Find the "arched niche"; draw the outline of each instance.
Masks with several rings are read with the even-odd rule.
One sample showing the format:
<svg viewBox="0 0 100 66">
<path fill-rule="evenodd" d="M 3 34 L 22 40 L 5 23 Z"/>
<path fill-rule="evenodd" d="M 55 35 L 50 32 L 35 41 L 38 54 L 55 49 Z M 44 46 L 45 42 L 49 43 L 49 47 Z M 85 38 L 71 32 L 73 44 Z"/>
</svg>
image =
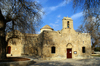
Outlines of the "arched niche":
<svg viewBox="0 0 100 66">
<path fill-rule="evenodd" d="M 72 48 L 73 47 L 71 43 L 69 43 L 65 46 L 68 48 Z"/>
</svg>

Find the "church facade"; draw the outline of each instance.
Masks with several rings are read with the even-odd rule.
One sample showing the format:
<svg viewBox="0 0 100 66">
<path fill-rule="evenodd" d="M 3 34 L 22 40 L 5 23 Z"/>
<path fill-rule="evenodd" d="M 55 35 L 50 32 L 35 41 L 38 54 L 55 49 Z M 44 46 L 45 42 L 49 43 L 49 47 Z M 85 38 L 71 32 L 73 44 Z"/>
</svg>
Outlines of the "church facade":
<svg viewBox="0 0 100 66">
<path fill-rule="evenodd" d="M 62 30 L 58 31 L 54 31 L 50 26 L 46 25 L 42 28 L 41 29 L 40 28 L 41 32 L 40 34 L 24 34 L 16 30 L 15 33 L 17 37 L 12 37 L 11 33 L 8 33 L 6 37 L 6 39 L 8 43 L 7 52 L 8 53 L 7 56 L 20 56 L 24 54 L 33 55 L 37 55 L 41 57 L 42 59 L 47 60 L 54 60 L 69 59 L 69 58 L 76 59 L 81 59 L 90 58 L 91 52 L 91 37 L 89 33 L 80 33 L 75 31 L 73 27 L 73 21 L 72 19 L 68 17 L 64 17 L 62 20 L 63 26 Z"/>
</svg>

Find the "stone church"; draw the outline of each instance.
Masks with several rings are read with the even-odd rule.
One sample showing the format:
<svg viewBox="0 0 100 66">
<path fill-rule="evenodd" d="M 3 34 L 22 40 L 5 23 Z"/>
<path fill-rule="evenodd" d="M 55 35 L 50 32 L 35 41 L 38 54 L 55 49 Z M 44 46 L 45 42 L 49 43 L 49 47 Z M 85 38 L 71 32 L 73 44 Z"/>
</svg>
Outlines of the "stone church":
<svg viewBox="0 0 100 66">
<path fill-rule="evenodd" d="M 35 34 L 21 33 L 20 31 L 16 30 L 15 31 L 16 36 L 13 36 L 12 38 L 12 32 L 7 33 L 6 38 L 7 43 L 8 41 L 8 45 L 6 49 L 7 51 L 7 56 L 21 56 L 25 55 L 38 56 L 45 60 L 59 60 L 72 58 L 73 59 L 81 59 L 90 58 L 91 52 L 91 37 L 89 33 L 80 33 L 75 31 L 73 27 L 73 21 L 72 19 L 68 17 L 64 17 L 62 20 L 62 30 L 58 31 L 54 31 L 54 29 L 47 25 L 44 26 L 44 27 L 40 29 L 41 31 L 41 33 L 39 34 Z"/>
</svg>

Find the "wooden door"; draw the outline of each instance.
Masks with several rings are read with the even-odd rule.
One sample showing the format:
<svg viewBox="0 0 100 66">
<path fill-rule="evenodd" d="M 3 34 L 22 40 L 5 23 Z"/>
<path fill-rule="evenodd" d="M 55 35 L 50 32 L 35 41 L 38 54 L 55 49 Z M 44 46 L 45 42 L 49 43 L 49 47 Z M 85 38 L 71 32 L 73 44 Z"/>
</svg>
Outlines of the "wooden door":
<svg viewBox="0 0 100 66">
<path fill-rule="evenodd" d="M 11 48 L 12 47 L 8 46 L 8 54 L 12 53 L 11 52 Z"/>
<path fill-rule="evenodd" d="M 67 49 L 67 58 L 72 58 L 72 49 Z"/>
</svg>

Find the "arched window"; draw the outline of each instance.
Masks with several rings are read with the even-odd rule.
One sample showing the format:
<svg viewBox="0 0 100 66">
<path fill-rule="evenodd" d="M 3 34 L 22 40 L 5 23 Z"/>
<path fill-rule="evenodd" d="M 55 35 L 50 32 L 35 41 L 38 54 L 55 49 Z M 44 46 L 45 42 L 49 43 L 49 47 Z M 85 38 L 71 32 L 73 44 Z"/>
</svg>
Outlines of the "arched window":
<svg viewBox="0 0 100 66">
<path fill-rule="evenodd" d="M 67 28 L 69 28 L 69 21 L 67 21 Z"/>
<path fill-rule="evenodd" d="M 55 47 L 53 47 L 55 46 L 51 47 L 51 53 L 55 53 Z"/>
<path fill-rule="evenodd" d="M 85 53 L 85 47 L 82 47 L 82 53 Z"/>
</svg>

